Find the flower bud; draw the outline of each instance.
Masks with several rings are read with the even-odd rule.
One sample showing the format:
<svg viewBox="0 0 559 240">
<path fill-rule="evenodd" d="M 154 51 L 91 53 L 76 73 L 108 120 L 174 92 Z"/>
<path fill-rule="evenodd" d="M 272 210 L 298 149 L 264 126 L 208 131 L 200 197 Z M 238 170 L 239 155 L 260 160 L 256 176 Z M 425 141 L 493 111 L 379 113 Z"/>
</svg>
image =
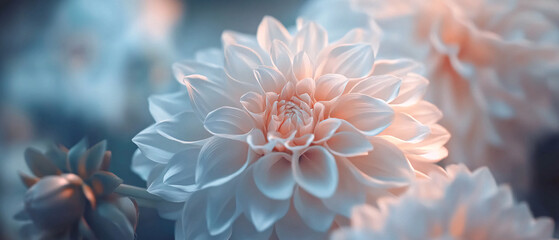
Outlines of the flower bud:
<svg viewBox="0 0 559 240">
<path fill-rule="evenodd" d="M 43 178 L 29 189 L 25 196 L 24 202 L 26 211 L 37 227 L 53 232 L 60 232 L 69 228 L 80 219 L 83 213 L 86 202 L 82 189 L 83 180 L 74 174 L 63 174 L 59 176 L 47 176 Z"/>
</svg>

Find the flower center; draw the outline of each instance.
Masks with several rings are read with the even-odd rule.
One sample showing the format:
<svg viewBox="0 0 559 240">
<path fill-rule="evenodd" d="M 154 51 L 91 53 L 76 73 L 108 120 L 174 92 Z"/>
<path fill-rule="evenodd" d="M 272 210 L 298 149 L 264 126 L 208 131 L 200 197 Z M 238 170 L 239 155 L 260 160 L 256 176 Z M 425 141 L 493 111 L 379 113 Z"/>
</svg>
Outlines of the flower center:
<svg viewBox="0 0 559 240">
<path fill-rule="evenodd" d="M 311 98 L 306 95 L 301 96 L 293 96 L 287 100 L 276 100 L 271 106 L 268 121 L 268 132 L 277 132 L 283 137 L 287 137 L 294 133 L 296 137 L 312 132 L 313 122 L 313 114 Z"/>
</svg>

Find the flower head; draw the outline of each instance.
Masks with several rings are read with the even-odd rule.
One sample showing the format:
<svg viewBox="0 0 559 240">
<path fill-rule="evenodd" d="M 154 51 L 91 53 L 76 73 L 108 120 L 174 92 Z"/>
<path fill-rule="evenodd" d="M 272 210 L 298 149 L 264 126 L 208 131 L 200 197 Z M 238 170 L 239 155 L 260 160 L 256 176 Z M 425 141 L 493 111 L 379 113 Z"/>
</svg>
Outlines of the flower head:
<svg viewBox="0 0 559 240">
<path fill-rule="evenodd" d="M 200 51 L 196 61 L 185 61 L 174 66 L 177 79 L 186 86 L 187 94 L 175 94 L 152 98 L 150 109 L 157 122 L 133 138 L 141 151 L 135 156 L 134 169 L 148 180 L 148 191 L 175 202 L 188 201 L 177 227 L 178 233 L 188 239 L 204 236 L 226 237 L 231 235 L 246 238 L 253 234 L 263 237 L 275 234 L 280 238 L 289 239 L 310 236 L 318 237 L 337 226 L 334 219 L 348 217 L 352 207 L 407 186 L 414 177 L 439 168 L 434 164 L 448 154 L 444 146 L 450 135 L 436 122 L 442 117 L 437 108 L 421 99 L 429 81 L 412 72 L 420 65 L 408 60 L 375 61 L 377 33 L 355 28 L 337 41 L 329 41 L 327 32 L 314 22 L 298 21 L 297 29 L 292 35 L 276 19 L 265 17 L 259 27 L 256 37 L 230 32 L 223 33 L 223 50 Z"/>
<path fill-rule="evenodd" d="M 29 187 L 24 200 L 24 210 L 17 214 L 15 219 L 24 220 L 31 220 L 33 224 L 27 225 L 25 233 L 27 238 L 73 238 L 100 239 L 134 239 L 134 231 L 137 219 L 137 210 L 136 203 L 129 198 L 119 197 L 111 193 L 123 182 L 117 176 L 107 171 L 112 153 L 106 150 L 106 142 L 103 141 L 86 150 L 87 143 L 83 140 L 68 150 L 67 148 L 51 146 L 45 154 L 31 148 L 27 149 L 25 153 L 25 158 L 30 169 L 35 176 L 30 176 L 22 173 L 21 177 L 25 185 Z"/>
<path fill-rule="evenodd" d="M 534 219 L 527 205 L 515 203 L 510 189 L 506 186 L 498 186 L 487 168 L 478 169 L 472 173 L 463 165 L 450 165 L 447 169 L 448 175 L 433 173 L 430 179 L 420 180 L 398 199 L 384 199 L 379 201 L 379 208 L 364 205 L 356 207 L 353 211 L 351 228 L 344 228 L 333 234 L 333 239 L 448 239 L 456 240 L 469 239 L 487 240 L 492 239 L 509 239 L 513 240 L 530 239 L 552 239 L 553 231 L 553 220 L 546 218 Z"/>
</svg>

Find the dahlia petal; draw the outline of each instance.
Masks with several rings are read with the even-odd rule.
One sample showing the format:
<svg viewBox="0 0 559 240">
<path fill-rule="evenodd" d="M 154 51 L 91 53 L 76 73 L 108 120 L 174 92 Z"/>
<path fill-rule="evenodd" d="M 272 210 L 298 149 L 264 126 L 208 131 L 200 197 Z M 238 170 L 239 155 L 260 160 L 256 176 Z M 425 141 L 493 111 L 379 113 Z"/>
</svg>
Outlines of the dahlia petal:
<svg viewBox="0 0 559 240">
<path fill-rule="evenodd" d="M 425 154 L 406 154 L 406 156 L 410 162 L 416 161 L 421 162 L 430 162 L 432 163 L 440 161 L 442 159 L 446 158 L 448 155 L 448 149 L 444 147 L 440 147 L 439 149 L 434 149 L 430 152 Z"/>
<path fill-rule="evenodd" d="M 335 44 L 346 44 L 363 43 L 367 43 L 371 45 L 376 58 L 379 49 L 382 32 L 379 26 L 373 22 L 373 26 L 366 31 L 360 28 L 355 28 L 346 33 L 341 39 L 335 42 Z M 370 23 L 372 21 L 367 21 Z"/>
<path fill-rule="evenodd" d="M 157 163 L 149 159 L 141 153 L 140 149 L 138 149 L 134 152 L 133 156 L 131 166 L 132 171 L 142 178 L 143 180 L 147 179 L 150 172 L 157 164 Z"/>
<path fill-rule="evenodd" d="M 231 234 L 231 228 L 230 228 L 219 234 L 214 236 L 210 234 L 207 226 L 207 222 L 202 219 L 206 219 L 206 210 L 208 207 L 208 199 L 206 191 L 199 191 L 194 193 L 187 203 L 182 212 L 182 217 L 180 221 L 182 224 L 181 228 L 184 239 L 210 239 L 225 240 L 230 238 Z"/>
<path fill-rule="evenodd" d="M 411 73 L 403 78 L 400 89 L 399 95 L 394 100 L 389 103 L 392 104 L 396 104 L 404 106 L 407 106 L 415 104 L 421 100 L 427 89 L 427 85 L 430 84 L 428 80 L 416 74 Z"/>
<path fill-rule="evenodd" d="M 319 77 L 316 81 L 316 88 L 314 96 L 317 101 L 328 101 L 336 98 L 337 97 L 341 96 L 349 80 L 344 76 L 337 74 L 327 74 Z"/>
<path fill-rule="evenodd" d="M 424 140 L 417 143 L 410 142 L 406 142 L 402 140 L 389 136 L 383 136 L 381 137 L 395 144 L 407 154 L 414 154 L 418 155 L 429 154 L 443 147 L 443 145 L 447 143 L 450 138 L 450 133 L 443 127 L 437 124 L 435 124 L 430 126 L 430 134 Z"/>
<path fill-rule="evenodd" d="M 186 238 L 183 221 L 183 217 L 179 217 L 176 221 L 175 224 L 175 228 L 174 235 L 176 239 L 186 239 Z"/>
<path fill-rule="evenodd" d="M 394 110 L 387 104 L 381 100 L 364 95 L 351 93 L 353 94 L 342 95 L 338 100 L 330 113 L 330 117 L 335 118 L 344 119 L 358 129 L 368 136 L 374 136 L 382 131 L 390 125 L 394 116 Z"/>
<path fill-rule="evenodd" d="M 247 137 L 247 142 L 252 150 L 261 155 L 270 153 L 271 152 L 275 146 L 275 141 L 271 140 L 268 142 L 261 129 L 253 129 L 249 134 Z"/>
<path fill-rule="evenodd" d="M 293 201 L 294 206 L 298 213 L 301 218 L 305 224 L 315 231 L 320 232 L 324 232 L 330 228 L 333 222 L 335 215 L 335 213 L 326 208 L 322 202 L 317 198 L 303 190 L 298 187 L 294 194 Z"/>
<path fill-rule="evenodd" d="M 359 133 L 353 132 L 340 132 L 333 135 L 330 139 L 326 141 L 326 146 L 329 151 L 335 155 L 346 157 L 350 157 L 362 155 L 366 155 L 369 151 L 373 150 L 373 146 L 369 142 L 365 136 Z"/>
<path fill-rule="evenodd" d="M 236 207 L 236 185 L 238 181 L 233 180 L 214 188 L 208 189 L 207 198 L 208 203 L 206 210 L 206 221 L 210 235 L 218 235 L 231 228 L 232 222 L 242 213 Z"/>
<path fill-rule="evenodd" d="M 366 155 L 349 158 L 347 159 L 354 168 L 350 168 L 358 180 L 367 185 L 371 186 L 384 188 L 391 187 L 397 187 L 404 186 L 410 183 L 414 173 L 413 169 L 400 149 L 386 140 L 379 138 L 374 138 L 369 140 L 374 147 L 375 148 Z"/>
<path fill-rule="evenodd" d="M 315 128 L 314 134 L 315 138 L 313 143 L 318 144 L 322 143 L 326 141 L 331 138 L 341 125 L 342 123 L 341 119 L 329 118 L 318 123 Z"/>
<path fill-rule="evenodd" d="M 253 70 L 257 68 L 258 66 L 263 65 L 262 59 L 260 57 L 256 52 L 249 48 L 239 45 L 232 44 L 226 47 L 225 50 L 225 70 L 227 74 L 237 81 L 246 84 L 250 86 L 258 86 L 257 80 L 255 78 Z"/>
<path fill-rule="evenodd" d="M 218 67 L 223 67 L 224 65 L 224 58 L 223 51 L 222 49 L 214 48 L 206 48 L 208 49 L 203 49 L 198 51 L 195 53 L 195 57 L 196 61 L 211 65 Z"/>
<path fill-rule="evenodd" d="M 173 202 L 185 202 L 190 197 L 192 193 L 184 191 L 180 188 L 165 184 L 163 181 L 163 177 L 166 166 L 161 163 L 153 168 L 146 181 L 147 183 L 147 192 L 159 196 L 168 201 Z"/>
<path fill-rule="evenodd" d="M 410 73 L 416 73 L 421 74 L 423 71 L 423 66 L 419 63 L 411 59 L 402 58 L 400 59 L 382 59 L 375 62 L 374 66 L 373 75 L 393 75 L 399 77 L 403 77 Z"/>
<path fill-rule="evenodd" d="M 241 109 L 229 107 L 221 107 L 209 113 L 206 118 L 204 122 L 204 126 L 208 132 L 212 133 L 213 135 L 231 138 L 235 139 L 234 138 L 239 135 L 244 135 L 248 133 L 253 129 L 254 125 L 251 116 Z"/>
<path fill-rule="evenodd" d="M 294 177 L 299 186 L 315 196 L 323 198 L 331 196 L 335 191 L 338 181 L 338 175 L 334 157 L 324 148 L 319 146 L 311 146 L 304 151 L 300 156 L 299 159 L 292 159 L 292 166 Z"/>
<path fill-rule="evenodd" d="M 261 157 L 254 165 L 254 181 L 261 192 L 268 197 L 272 199 L 277 199 L 279 200 L 291 198 L 293 192 L 293 188 L 295 184 L 295 181 L 292 174 L 291 165 L 291 156 L 285 153 L 277 152 L 269 153 Z"/>
<path fill-rule="evenodd" d="M 291 36 L 287 30 L 279 21 L 274 18 L 269 16 L 265 16 L 258 27 L 257 33 L 256 37 L 259 44 L 262 49 L 267 52 L 271 49 L 273 40 L 277 40 L 286 43 L 286 44 L 290 42 Z"/>
<path fill-rule="evenodd" d="M 173 140 L 163 136 L 159 134 L 156 128 L 156 125 L 152 125 L 141 132 L 132 139 L 132 140 L 138 147 L 142 153 L 144 155 L 149 159 L 155 162 L 165 164 L 173 157 L 175 153 L 180 152 L 191 147 L 188 143 Z"/>
<path fill-rule="evenodd" d="M 298 53 L 304 51 L 307 53 L 311 60 L 316 58 L 322 49 L 325 48 L 328 43 L 328 37 L 326 31 L 320 26 L 313 22 L 308 22 L 299 30 L 291 42 L 290 47 L 293 53 Z"/>
<path fill-rule="evenodd" d="M 251 221 L 244 215 L 240 215 L 234 223 L 232 228 L 233 230 L 231 237 L 232 240 L 253 240 L 266 239 L 270 239 L 272 233 L 274 228 L 271 227 L 263 231 L 257 231 Z"/>
<path fill-rule="evenodd" d="M 313 79 L 309 78 L 307 78 L 300 80 L 296 85 L 296 94 L 300 96 L 307 94 L 309 97 L 314 95 L 315 91 L 315 82 Z"/>
<path fill-rule="evenodd" d="M 257 231 L 263 231 L 269 228 L 273 225 L 287 213 L 290 204 L 290 200 L 275 200 L 267 197 L 259 191 L 254 179 L 254 169 L 251 167 L 242 177 L 242 181 L 238 188 L 237 197 L 237 207 L 244 211 L 245 215 L 252 221 Z"/>
<path fill-rule="evenodd" d="M 184 112 L 193 112 L 192 107 L 190 104 L 190 99 L 187 93 L 182 91 L 176 93 L 153 95 L 148 98 L 149 108 L 150 113 L 156 122 L 164 121 L 179 113 Z"/>
<path fill-rule="evenodd" d="M 294 85 L 293 82 L 288 82 L 282 90 L 278 98 L 280 100 L 288 100 L 297 92 L 295 92 L 296 90 Z"/>
<path fill-rule="evenodd" d="M 424 140 L 430 133 L 430 129 L 428 126 L 424 125 L 409 115 L 405 113 L 397 112 L 394 116 L 393 123 L 380 134 L 385 135 L 389 135 L 408 142 L 418 142 Z"/>
<path fill-rule="evenodd" d="M 173 158 L 171 158 L 164 171 L 163 180 L 165 184 L 174 186 L 188 192 L 191 192 L 196 190 L 195 176 L 197 160 L 201 150 L 201 148 L 192 148 L 176 154 Z"/>
<path fill-rule="evenodd" d="M 350 163 L 346 160 L 337 160 L 338 171 L 340 178 L 338 185 L 335 192 L 332 196 L 328 198 L 322 199 L 322 201 L 327 208 L 335 213 L 340 214 L 346 217 L 350 217 L 352 208 L 359 205 L 364 204 L 366 200 L 366 190 L 362 184 L 358 181 L 351 170 Z"/>
<path fill-rule="evenodd" d="M 283 145 L 288 149 L 294 154 L 298 154 L 305 149 L 312 143 L 314 139 L 314 135 L 309 133 L 302 136 L 296 137 L 289 140 Z"/>
<path fill-rule="evenodd" d="M 286 84 L 286 80 L 281 72 L 272 67 L 264 66 L 260 66 L 254 71 L 255 77 L 259 84 L 261 88 L 264 92 L 280 92 L 285 84 Z"/>
<path fill-rule="evenodd" d="M 230 90 L 229 83 L 225 82 L 226 76 L 217 81 L 201 75 L 189 75 L 184 78 L 184 82 L 187 88 L 190 99 L 190 102 L 200 120 L 204 120 L 208 113 L 220 107 L 225 106 L 239 107 L 239 101 L 234 99 L 238 94 Z"/>
<path fill-rule="evenodd" d="M 217 137 L 212 137 L 202 148 L 198 160 L 196 171 L 196 182 L 199 188 L 205 188 L 213 186 L 217 186 L 226 182 L 238 175 L 246 168 L 252 157 L 253 157 L 248 148 L 248 144 L 244 142 Z"/>
<path fill-rule="evenodd" d="M 322 54 L 318 61 L 317 75 L 322 75 L 330 73 L 334 73 L 342 75 L 348 78 L 360 78 L 369 76 L 372 72 L 375 59 L 374 58 L 374 52 L 371 45 L 362 43 L 343 45 L 335 47 L 327 52 Z"/>
<path fill-rule="evenodd" d="M 292 62 L 293 56 L 287 45 L 281 41 L 275 40 L 272 45 L 272 50 L 271 48 L 270 54 L 272 61 L 274 65 L 283 75 L 287 80 L 293 79 L 294 81 L 295 77 L 293 74 L 292 67 Z"/>
<path fill-rule="evenodd" d="M 161 202 L 160 202 L 156 205 L 157 211 L 160 217 L 164 219 L 176 221 L 180 220 L 182 218 L 181 214 L 182 210 L 184 207 L 185 203 L 183 202 L 169 202 L 163 201 Z"/>
<path fill-rule="evenodd" d="M 297 211 L 294 207 L 290 207 L 290 208 L 285 217 L 280 220 L 275 226 L 276 234 L 279 239 L 298 239 L 302 240 L 321 239 L 327 239 L 327 232 L 318 232 L 313 230 L 304 223 Z"/>
<path fill-rule="evenodd" d="M 163 137 L 173 141 L 188 145 L 191 144 L 196 145 L 200 145 L 206 139 L 212 136 L 209 132 L 205 130 L 202 122 L 198 119 L 194 113 L 190 112 L 182 112 L 165 121 L 160 122 L 155 125 L 155 129 L 157 133 Z"/>
<path fill-rule="evenodd" d="M 360 93 L 372 97 L 384 100 L 386 102 L 390 102 L 398 96 L 400 89 L 401 79 L 392 75 L 382 75 L 378 76 L 372 76 L 358 82 L 350 91 L 350 93 Z"/>
<path fill-rule="evenodd" d="M 447 175 L 446 174 L 443 168 L 437 165 L 436 163 L 430 162 L 414 161 L 410 160 L 410 163 L 416 172 L 420 172 L 421 174 L 428 175 L 435 173 L 443 175 Z"/>
<path fill-rule="evenodd" d="M 225 75 L 223 68 L 212 65 L 209 65 L 204 63 L 191 60 L 183 60 L 183 61 L 172 64 L 172 69 L 176 79 L 180 84 L 185 84 L 184 78 L 190 75 L 202 75 L 214 81 L 220 81 Z"/>
<path fill-rule="evenodd" d="M 434 105 L 432 103 L 423 100 L 414 105 L 406 106 L 394 106 L 395 111 L 399 112 L 403 112 L 408 114 L 418 121 L 425 125 L 429 125 L 434 124 L 440 120 L 443 116 L 442 112 Z"/>
<path fill-rule="evenodd" d="M 307 78 L 312 78 L 313 76 L 314 71 L 314 67 L 312 62 L 310 58 L 307 54 L 307 53 L 303 51 L 298 53 L 293 60 L 293 72 L 297 80 L 298 79 L 299 80 Z"/>
<path fill-rule="evenodd" d="M 253 92 L 247 92 L 247 93 L 242 96 L 241 95 L 240 101 L 242 105 L 246 111 L 252 114 L 260 114 L 264 112 L 265 110 L 266 105 L 266 101 L 265 97 L 257 93 Z"/>
<path fill-rule="evenodd" d="M 237 45 L 245 47 L 250 49 L 256 53 L 260 56 L 262 56 L 261 59 L 264 63 L 263 65 L 270 65 L 273 63 L 268 58 L 263 56 L 268 56 L 268 53 L 261 49 L 259 45 L 255 36 L 253 35 L 245 34 L 237 32 L 227 30 L 222 33 L 222 41 L 223 49 L 225 49 L 232 45 Z M 225 59 L 227 54 L 224 54 Z"/>
</svg>

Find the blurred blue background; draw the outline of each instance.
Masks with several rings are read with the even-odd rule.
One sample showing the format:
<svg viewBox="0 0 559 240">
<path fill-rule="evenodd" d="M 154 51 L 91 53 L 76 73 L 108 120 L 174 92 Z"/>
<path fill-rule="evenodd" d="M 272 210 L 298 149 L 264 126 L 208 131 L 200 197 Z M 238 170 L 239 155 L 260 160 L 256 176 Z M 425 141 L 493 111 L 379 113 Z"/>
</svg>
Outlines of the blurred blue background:
<svg viewBox="0 0 559 240">
<path fill-rule="evenodd" d="M 130 171 L 130 161 L 136 147 L 131 141 L 132 137 L 153 122 L 148 111 L 147 97 L 152 94 L 175 91 L 180 88 L 172 76 L 171 65 L 174 61 L 190 57 L 197 49 L 220 46 L 220 34 L 225 28 L 253 34 L 264 15 L 272 15 L 287 25 L 293 25 L 299 9 L 305 2 L 298 0 L 270 1 L 246 0 L 238 1 L 216 0 L 192 0 L 188 1 L 170 0 L 64 0 L 41 1 L 37 0 L 3 0 L 0 4 L 0 93 L 0 181 L 0 239 L 18 239 L 19 224 L 11 218 L 21 207 L 25 189 L 18 176 L 17 171 L 28 171 L 23 158 L 23 152 L 26 147 L 32 146 L 40 149 L 50 142 L 71 146 L 85 136 L 91 144 L 106 138 L 113 157 L 110 169 L 128 184 L 145 187 L 145 182 Z M 173 222 L 161 219 L 153 209 L 141 208 L 137 234 L 139 239 L 173 239 Z"/>
<path fill-rule="evenodd" d="M 113 158 L 110 169 L 128 184 L 145 187 L 145 182 L 130 171 L 130 161 L 136 147 L 131 141 L 132 137 L 153 122 L 148 111 L 147 97 L 152 94 L 175 91 L 180 88 L 172 76 L 171 65 L 174 61 L 191 57 L 197 49 L 220 46 L 220 33 L 226 29 L 254 34 L 263 15 L 274 16 L 287 26 L 293 25 L 301 7 L 306 3 L 302 0 L 262 1 L 256 0 L 95 0 L 53 0 L 49 1 L 31 0 L 2 0 L 0 6 L 0 100 L 0 239 L 17 239 L 19 224 L 11 218 L 21 206 L 25 189 L 17 175 L 17 171 L 28 171 L 23 160 L 23 150 L 31 145 L 40 149 L 50 142 L 71 146 L 85 136 L 91 144 L 107 138 Z M 534 144 L 533 156 L 538 178 L 534 182 L 533 191 L 528 199 L 535 215 L 559 216 L 559 210 L 556 206 L 559 193 L 556 189 L 559 179 L 559 136 L 550 136 Z M 173 223 L 160 218 L 154 210 L 141 208 L 137 239 L 173 239 Z"/>
</svg>

